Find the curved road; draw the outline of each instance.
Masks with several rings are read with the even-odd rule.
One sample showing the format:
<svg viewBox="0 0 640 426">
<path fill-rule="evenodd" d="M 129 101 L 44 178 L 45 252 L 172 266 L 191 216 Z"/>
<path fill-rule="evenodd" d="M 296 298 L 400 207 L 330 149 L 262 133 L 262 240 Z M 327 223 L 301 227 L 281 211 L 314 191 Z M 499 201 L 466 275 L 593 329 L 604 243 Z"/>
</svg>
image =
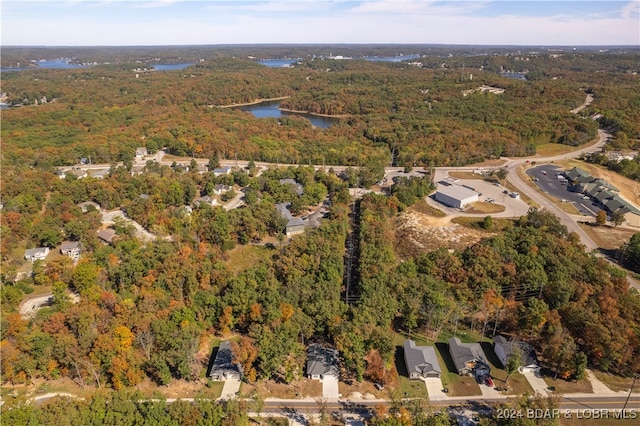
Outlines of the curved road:
<svg viewBox="0 0 640 426">
<path fill-rule="evenodd" d="M 541 207 L 555 214 L 570 232 L 575 232 L 588 251 L 596 250 L 599 246 L 585 233 L 572 216 L 565 212 L 538 191 L 532 188 L 521 178 L 517 172 L 518 168 L 526 164 L 527 159 L 507 159 L 505 166 L 508 173 L 507 180 L 521 192 L 529 197 Z M 598 130 L 598 141 L 594 144 L 567 154 L 542 158 L 530 158 L 538 163 L 542 163 L 555 161 L 578 157 L 585 153 L 600 151 L 611 135 L 601 130 Z"/>
</svg>

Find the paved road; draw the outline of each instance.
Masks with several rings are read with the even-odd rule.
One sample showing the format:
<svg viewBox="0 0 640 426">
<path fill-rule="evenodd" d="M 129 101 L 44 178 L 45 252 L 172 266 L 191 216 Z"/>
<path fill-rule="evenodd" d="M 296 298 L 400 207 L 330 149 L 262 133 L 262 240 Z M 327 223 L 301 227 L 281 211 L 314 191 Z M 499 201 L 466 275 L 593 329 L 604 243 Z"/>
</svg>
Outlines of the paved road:
<svg viewBox="0 0 640 426">
<path fill-rule="evenodd" d="M 520 193 L 524 194 L 534 201 L 539 206 L 555 214 L 560 220 L 560 222 L 566 226 L 570 232 L 574 232 L 579 236 L 582 243 L 588 251 L 596 250 L 598 247 L 595 243 L 582 229 L 576 222 L 572 216 L 562 210 L 535 189 L 530 187 L 520 176 L 517 172 L 517 169 L 527 164 L 531 159 L 506 159 L 505 167 L 508 173 L 507 179 Z M 573 152 L 569 154 L 533 159 L 538 163 L 550 162 L 570 158 L 575 158 L 581 156 L 582 154 L 600 151 L 611 135 L 599 129 L 598 134 L 598 139 L 596 143 Z"/>
</svg>

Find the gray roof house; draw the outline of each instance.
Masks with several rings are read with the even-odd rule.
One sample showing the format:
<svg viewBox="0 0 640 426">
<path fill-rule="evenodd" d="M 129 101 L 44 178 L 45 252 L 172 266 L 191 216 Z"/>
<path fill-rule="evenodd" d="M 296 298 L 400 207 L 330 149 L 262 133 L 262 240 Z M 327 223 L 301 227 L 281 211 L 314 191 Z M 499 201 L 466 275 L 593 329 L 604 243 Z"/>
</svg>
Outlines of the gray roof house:
<svg viewBox="0 0 640 426">
<path fill-rule="evenodd" d="M 487 365 L 486 357 L 479 343 L 461 343 L 460 339 L 456 337 L 453 337 L 448 340 L 449 346 L 449 351 L 454 364 L 459 375 L 470 375 L 473 371 L 476 365 L 477 361 L 481 361 L 483 364 Z"/>
<path fill-rule="evenodd" d="M 60 250 L 61 254 L 65 255 L 75 260 L 79 258 L 81 250 L 81 243 L 76 241 L 63 241 Z"/>
<path fill-rule="evenodd" d="M 519 371 L 523 373 L 528 372 L 538 372 L 540 368 L 533 346 L 523 341 L 515 340 L 508 341 L 504 336 L 498 336 L 494 337 L 494 351 L 505 368 L 512 351 L 516 348 L 520 349 L 522 356 L 520 363 Z"/>
<path fill-rule="evenodd" d="M 405 361 L 408 373 L 410 379 L 418 379 L 430 377 L 440 377 L 442 371 L 433 346 L 416 346 L 414 340 L 405 340 L 403 344 L 404 354 Z"/>
<path fill-rule="evenodd" d="M 223 166 L 225 167 L 216 168 L 213 170 L 214 176 L 227 175 L 231 173 L 231 167 L 227 166 Z"/>
<path fill-rule="evenodd" d="M 221 195 L 223 193 L 231 190 L 233 188 L 232 187 L 227 185 L 221 184 L 217 184 L 213 189 L 213 193 L 217 195 Z"/>
<path fill-rule="evenodd" d="M 216 354 L 209 376 L 212 380 L 219 381 L 224 381 L 230 379 L 240 380 L 242 378 L 243 370 L 242 366 L 233 362 L 233 354 L 231 349 L 231 345 L 229 341 L 225 341 L 221 343 Z"/>
<path fill-rule="evenodd" d="M 202 196 L 200 197 L 195 199 L 194 202 L 194 206 L 198 206 L 201 204 L 206 204 L 212 206 L 218 205 L 217 204 L 217 200 L 214 198 L 210 196 Z"/>
<path fill-rule="evenodd" d="M 276 206 L 282 217 L 286 219 L 287 223 L 285 226 L 285 235 L 289 238 L 295 235 L 303 233 L 306 225 L 303 219 L 297 217 L 293 217 L 289 209 L 290 203 L 280 203 L 276 205 Z"/>
<path fill-rule="evenodd" d="M 37 260 L 44 260 L 49 253 L 49 248 L 47 247 L 37 247 L 39 248 L 29 249 L 25 250 L 24 259 L 33 262 Z"/>
<path fill-rule="evenodd" d="M 116 236 L 116 232 L 112 229 L 102 229 L 104 230 L 99 230 L 97 234 L 99 239 L 103 242 L 107 244 L 112 244 Z"/>
<path fill-rule="evenodd" d="M 338 351 L 334 349 L 326 348 L 318 344 L 310 344 L 307 350 L 307 356 L 306 373 L 309 378 L 320 380 L 327 378 L 331 378 L 338 379 L 339 375 L 339 364 Z"/>
<path fill-rule="evenodd" d="M 304 189 L 302 185 L 293 179 L 280 179 L 279 182 L 282 185 L 286 185 L 290 187 L 291 187 L 295 194 L 299 196 L 303 194 L 304 193 Z"/>
</svg>

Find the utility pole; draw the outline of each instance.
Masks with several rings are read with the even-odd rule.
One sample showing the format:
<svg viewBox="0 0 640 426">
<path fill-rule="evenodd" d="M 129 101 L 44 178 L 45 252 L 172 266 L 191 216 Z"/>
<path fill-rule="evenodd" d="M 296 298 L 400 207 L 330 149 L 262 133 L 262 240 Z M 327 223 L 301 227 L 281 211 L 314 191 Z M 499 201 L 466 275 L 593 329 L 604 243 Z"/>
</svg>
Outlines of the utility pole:
<svg viewBox="0 0 640 426">
<path fill-rule="evenodd" d="M 634 374 L 633 381 L 624 405 L 622 411 L 623 418 L 624 418 L 624 414 L 627 404 L 629 400 L 635 384 L 638 374 Z"/>
</svg>

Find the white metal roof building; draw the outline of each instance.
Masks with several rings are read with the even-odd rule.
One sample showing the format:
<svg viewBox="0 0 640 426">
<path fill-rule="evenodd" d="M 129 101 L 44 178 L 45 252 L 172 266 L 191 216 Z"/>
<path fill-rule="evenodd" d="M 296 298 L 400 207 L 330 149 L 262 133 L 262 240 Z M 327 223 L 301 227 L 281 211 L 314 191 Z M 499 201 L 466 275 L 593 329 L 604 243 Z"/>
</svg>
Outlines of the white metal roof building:
<svg viewBox="0 0 640 426">
<path fill-rule="evenodd" d="M 457 208 L 461 208 L 470 203 L 477 202 L 479 198 L 479 193 L 471 189 L 458 185 L 446 185 L 440 184 L 436 193 L 435 194 L 435 200 L 447 206 Z"/>
</svg>

